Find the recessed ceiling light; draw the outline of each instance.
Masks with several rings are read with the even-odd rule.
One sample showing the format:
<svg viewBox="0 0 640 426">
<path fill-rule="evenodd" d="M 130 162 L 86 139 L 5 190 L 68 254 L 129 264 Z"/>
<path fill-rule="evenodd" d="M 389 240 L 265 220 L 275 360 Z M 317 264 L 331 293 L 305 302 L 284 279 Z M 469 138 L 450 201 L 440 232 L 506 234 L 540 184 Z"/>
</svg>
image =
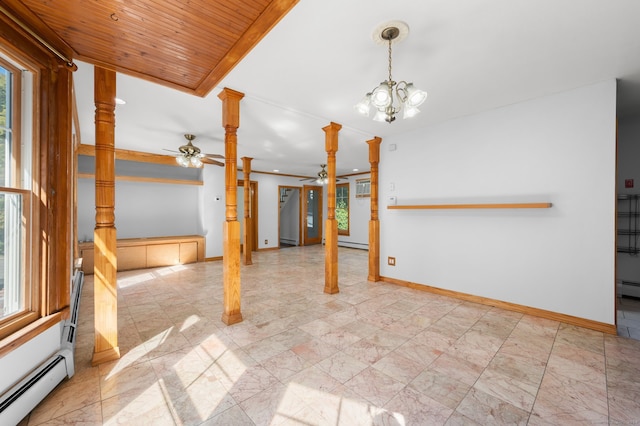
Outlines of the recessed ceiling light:
<svg viewBox="0 0 640 426">
<path fill-rule="evenodd" d="M 115 103 L 118 105 L 122 105 L 126 104 L 126 101 L 120 98 L 115 97 L 117 98 L 115 98 Z"/>
<path fill-rule="evenodd" d="M 357 168 L 355 168 L 354 167 L 353 172 L 356 172 L 360 170 Z"/>
<path fill-rule="evenodd" d="M 281 172 L 277 169 L 274 169 L 273 172 L 277 173 Z"/>
</svg>

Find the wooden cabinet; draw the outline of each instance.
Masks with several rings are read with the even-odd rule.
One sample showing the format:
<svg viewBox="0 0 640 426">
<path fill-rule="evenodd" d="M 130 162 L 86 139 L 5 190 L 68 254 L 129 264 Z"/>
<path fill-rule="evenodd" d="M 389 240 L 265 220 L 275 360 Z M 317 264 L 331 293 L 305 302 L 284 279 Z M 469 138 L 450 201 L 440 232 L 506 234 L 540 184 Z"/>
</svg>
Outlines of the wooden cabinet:
<svg viewBox="0 0 640 426">
<path fill-rule="evenodd" d="M 117 253 L 118 271 L 184 264 L 205 261 L 205 240 L 203 236 L 192 236 L 160 237 L 127 239 L 121 239 L 117 241 Z M 81 242 L 78 246 L 83 262 L 82 270 L 86 274 L 92 274 L 94 265 L 94 242 Z"/>
</svg>

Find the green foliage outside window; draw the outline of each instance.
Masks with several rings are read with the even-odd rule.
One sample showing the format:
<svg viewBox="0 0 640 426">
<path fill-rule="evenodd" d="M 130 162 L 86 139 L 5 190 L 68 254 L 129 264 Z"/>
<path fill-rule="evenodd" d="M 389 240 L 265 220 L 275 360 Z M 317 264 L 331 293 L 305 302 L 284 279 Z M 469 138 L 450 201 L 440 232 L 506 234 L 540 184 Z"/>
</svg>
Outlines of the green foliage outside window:
<svg viewBox="0 0 640 426">
<path fill-rule="evenodd" d="M 338 233 L 349 234 L 349 183 L 346 184 L 341 184 L 337 185 L 336 190 L 336 207 L 335 214 L 338 225 Z"/>
</svg>

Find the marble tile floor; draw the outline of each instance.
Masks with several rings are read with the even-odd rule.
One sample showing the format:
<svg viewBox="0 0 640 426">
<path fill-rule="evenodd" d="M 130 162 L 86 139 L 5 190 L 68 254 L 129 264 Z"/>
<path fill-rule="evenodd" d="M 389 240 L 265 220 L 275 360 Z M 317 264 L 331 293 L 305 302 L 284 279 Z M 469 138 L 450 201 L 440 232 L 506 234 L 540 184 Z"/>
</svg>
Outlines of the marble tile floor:
<svg viewBox="0 0 640 426">
<path fill-rule="evenodd" d="M 120 360 L 94 367 L 90 366 L 93 344 L 93 277 L 87 277 L 81 303 L 75 377 L 60 384 L 21 424 L 29 425 L 92 424 L 179 425 L 473 425 L 499 424 L 564 425 L 640 424 L 640 342 L 548 320 L 387 284 L 366 281 L 367 251 L 339 248 L 339 294 L 324 295 L 324 257 L 321 245 L 255 253 L 252 266 L 242 266 L 242 323 L 226 327 L 220 320 L 222 312 L 222 262 L 214 262 L 118 273 L 118 309 Z"/>
</svg>

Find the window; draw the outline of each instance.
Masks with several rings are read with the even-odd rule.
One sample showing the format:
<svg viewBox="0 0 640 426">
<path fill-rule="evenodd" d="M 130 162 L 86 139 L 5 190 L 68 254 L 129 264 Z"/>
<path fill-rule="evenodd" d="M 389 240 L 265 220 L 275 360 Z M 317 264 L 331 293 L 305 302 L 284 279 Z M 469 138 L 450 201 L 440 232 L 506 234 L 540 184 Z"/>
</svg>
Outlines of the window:
<svg viewBox="0 0 640 426">
<path fill-rule="evenodd" d="M 73 111 L 72 80 L 74 67 L 68 65 L 44 45 L 25 35 L 23 29 L 11 20 L 0 19 L 3 23 L 0 27 L 0 357 L 56 324 L 64 316 L 69 304 L 73 263 L 74 219 L 73 205 L 75 165 L 73 139 Z"/>
<path fill-rule="evenodd" d="M 338 223 L 338 235 L 349 235 L 349 182 L 344 184 L 336 184 L 336 207 L 335 216 Z"/>
<path fill-rule="evenodd" d="M 32 222 L 31 217 L 31 187 L 29 179 L 32 167 L 30 144 L 20 138 L 22 127 L 23 105 L 32 105 L 32 100 L 23 99 L 23 79 L 29 84 L 28 72 L 23 71 L 10 61 L 0 56 L 0 332 L 10 324 L 14 327 L 27 317 L 36 317 L 36 292 L 31 289 L 28 263 L 30 259 L 29 246 Z M 26 111 L 25 117 L 31 115 Z M 5 333 L 0 333 L 1 338 Z"/>
<path fill-rule="evenodd" d="M 366 197 L 370 197 L 370 179 L 368 178 L 366 179 L 357 179 L 356 182 L 356 198 Z"/>
</svg>

